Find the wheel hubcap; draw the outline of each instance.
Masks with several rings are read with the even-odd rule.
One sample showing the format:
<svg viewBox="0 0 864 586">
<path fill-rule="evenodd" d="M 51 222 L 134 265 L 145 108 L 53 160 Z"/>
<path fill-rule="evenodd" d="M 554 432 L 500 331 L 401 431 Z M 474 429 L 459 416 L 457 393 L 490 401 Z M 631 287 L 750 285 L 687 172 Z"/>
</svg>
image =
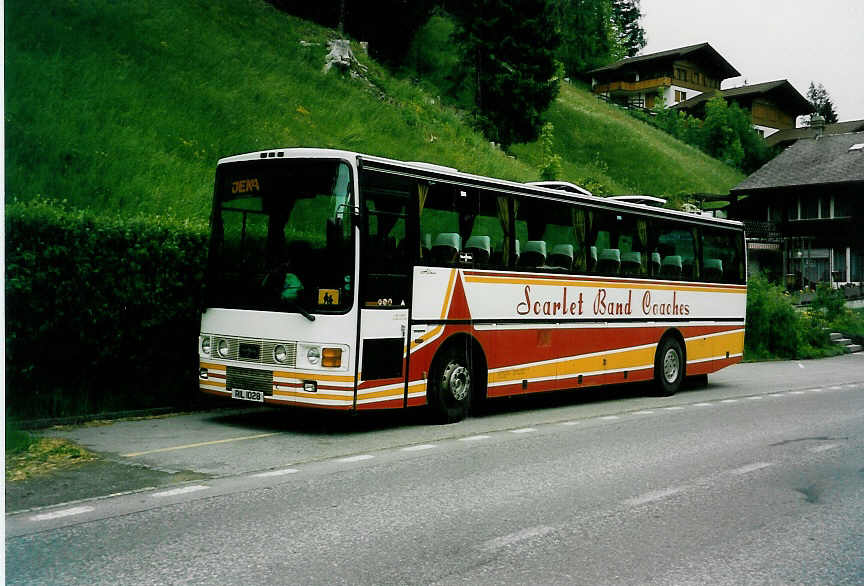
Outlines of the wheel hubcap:
<svg viewBox="0 0 864 586">
<path fill-rule="evenodd" d="M 470 371 L 464 366 L 451 362 L 445 372 L 445 385 L 448 390 L 455 401 L 463 401 L 468 395 L 471 381 L 470 378 Z"/>
<path fill-rule="evenodd" d="M 678 379 L 680 368 L 680 359 L 677 352 L 671 348 L 667 350 L 667 351 L 664 357 L 663 369 L 664 373 L 664 377 L 667 383 L 673 383 Z"/>
</svg>

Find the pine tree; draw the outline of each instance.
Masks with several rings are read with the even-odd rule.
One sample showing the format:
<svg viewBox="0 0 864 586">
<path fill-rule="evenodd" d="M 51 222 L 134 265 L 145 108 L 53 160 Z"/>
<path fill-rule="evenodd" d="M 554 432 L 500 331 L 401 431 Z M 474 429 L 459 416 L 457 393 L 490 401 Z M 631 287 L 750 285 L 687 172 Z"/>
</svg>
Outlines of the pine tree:
<svg viewBox="0 0 864 586">
<path fill-rule="evenodd" d="M 568 75 L 575 76 L 590 70 L 607 64 L 623 56 L 623 52 L 618 49 L 610 0 L 551 0 L 551 14 L 555 28 L 562 41 L 556 54 Z"/>
<path fill-rule="evenodd" d="M 810 125 L 814 115 L 819 115 L 823 118 L 825 123 L 834 123 L 838 122 L 838 118 L 828 92 L 821 83 L 815 84 L 811 81 L 807 94 L 807 98 L 810 102 L 813 108 L 813 112 L 807 120 L 807 124 Z"/>
<path fill-rule="evenodd" d="M 537 138 L 542 122 L 541 116 L 555 98 L 559 90 L 554 53 L 559 39 L 550 24 L 550 7 L 547 0 L 470 0 L 459 4 L 454 11 L 461 24 L 457 37 L 461 43 L 468 63 L 473 64 L 475 105 L 474 114 L 480 128 L 488 138 L 506 148 L 517 142 L 528 142 Z"/>
<path fill-rule="evenodd" d="M 617 41 L 625 56 L 633 58 L 647 43 L 645 31 L 640 24 L 641 15 L 640 6 L 640 0 L 612 0 L 612 10 L 617 36 Z"/>
</svg>

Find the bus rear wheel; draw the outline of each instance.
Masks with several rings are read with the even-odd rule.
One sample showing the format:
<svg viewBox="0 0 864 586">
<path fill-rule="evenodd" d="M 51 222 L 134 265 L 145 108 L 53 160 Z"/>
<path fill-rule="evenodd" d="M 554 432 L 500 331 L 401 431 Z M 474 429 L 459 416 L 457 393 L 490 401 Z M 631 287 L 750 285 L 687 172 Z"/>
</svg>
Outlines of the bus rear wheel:
<svg viewBox="0 0 864 586">
<path fill-rule="evenodd" d="M 446 350 L 438 359 L 431 375 L 431 389 L 430 404 L 434 419 L 440 423 L 452 423 L 462 420 L 467 416 L 471 402 L 474 382 L 472 375 L 471 365 L 465 353 L 454 347 Z"/>
<path fill-rule="evenodd" d="M 661 396 L 671 396 L 679 391 L 684 380 L 685 370 L 684 352 L 680 342 L 673 336 L 665 336 L 659 344 L 655 358 L 654 377 L 657 394 Z"/>
</svg>

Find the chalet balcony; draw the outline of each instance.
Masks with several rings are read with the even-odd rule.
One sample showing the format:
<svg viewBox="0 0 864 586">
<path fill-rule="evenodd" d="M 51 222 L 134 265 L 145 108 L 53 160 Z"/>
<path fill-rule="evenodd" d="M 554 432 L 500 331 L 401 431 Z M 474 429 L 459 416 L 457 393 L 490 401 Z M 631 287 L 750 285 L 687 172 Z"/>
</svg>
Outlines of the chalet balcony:
<svg viewBox="0 0 864 586">
<path fill-rule="evenodd" d="M 626 81 L 616 81 L 608 83 L 598 84 L 592 89 L 596 93 L 601 93 L 622 91 L 627 92 L 641 92 L 647 90 L 656 89 L 662 87 L 668 87 L 672 85 L 672 77 L 663 77 L 630 82 Z"/>
</svg>

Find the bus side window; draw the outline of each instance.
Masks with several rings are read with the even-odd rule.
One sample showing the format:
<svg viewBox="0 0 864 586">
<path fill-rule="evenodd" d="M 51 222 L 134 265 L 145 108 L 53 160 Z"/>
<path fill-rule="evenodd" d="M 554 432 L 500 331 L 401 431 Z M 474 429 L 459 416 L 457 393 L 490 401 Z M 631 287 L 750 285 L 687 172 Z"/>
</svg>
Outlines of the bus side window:
<svg viewBox="0 0 864 586">
<path fill-rule="evenodd" d="M 696 247 L 698 232 L 697 228 L 682 227 L 657 219 L 653 224 L 653 240 L 650 248 L 654 262 L 659 256 L 660 270 L 660 277 L 665 279 L 690 281 L 699 279 L 701 260 L 696 255 Z"/>
<path fill-rule="evenodd" d="M 743 262 L 739 249 L 740 233 L 730 230 L 723 230 L 702 228 L 702 253 L 703 279 L 711 282 L 738 283 L 743 282 L 741 266 Z"/>
<path fill-rule="evenodd" d="M 514 202 L 516 213 L 515 233 L 517 257 L 514 264 L 525 269 L 569 273 L 574 272 L 585 272 L 587 262 L 585 241 L 587 228 L 587 216 L 585 211 L 565 203 L 543 200 L 521 199 Z"/>
</svg>

